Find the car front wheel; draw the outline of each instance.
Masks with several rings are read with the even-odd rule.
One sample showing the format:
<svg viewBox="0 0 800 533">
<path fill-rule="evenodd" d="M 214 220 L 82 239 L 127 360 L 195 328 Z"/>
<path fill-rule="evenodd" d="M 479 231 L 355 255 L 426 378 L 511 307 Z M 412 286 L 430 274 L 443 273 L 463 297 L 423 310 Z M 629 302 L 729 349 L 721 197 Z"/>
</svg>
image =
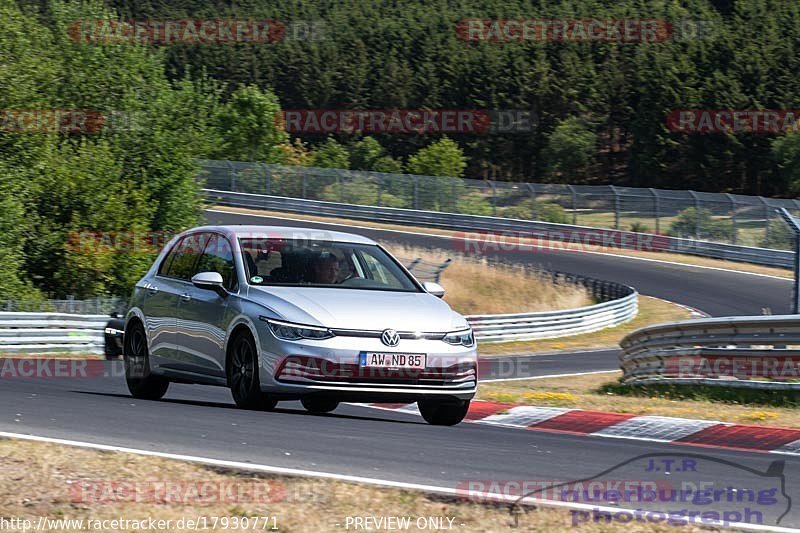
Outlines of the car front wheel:
<svg viewBox="0 0 800 533">
<path fill-rule="evenodd" d="M 240 333 L 233 341 L 231 349 L 227 371 L 228 375 L 228 382 L 234 401 L 239 408 L 250 409 L 271 410 L 277 405 L 277 401 L 273 400 L 265 393 L 261 391 L 258 368 L 258 357 L 254 339 L 249 333 Z"/>
<path fill-rule="evenodd" d="M 305 397 L 301 399 L 301 403 L 306 410 L 312 413 L 322 414 L 331 412 L 337 408 L 339 404 L 339 402 L 335 400 L 324 398 Z"/>
<path fill-rule="evenodd" d="M 425 421 L 432 425 L 452 426 L 461 422 L 465 417 L 469 408 L 470 400 L 419 400 L 417 403 L 421 414 Z"/>
</svg>

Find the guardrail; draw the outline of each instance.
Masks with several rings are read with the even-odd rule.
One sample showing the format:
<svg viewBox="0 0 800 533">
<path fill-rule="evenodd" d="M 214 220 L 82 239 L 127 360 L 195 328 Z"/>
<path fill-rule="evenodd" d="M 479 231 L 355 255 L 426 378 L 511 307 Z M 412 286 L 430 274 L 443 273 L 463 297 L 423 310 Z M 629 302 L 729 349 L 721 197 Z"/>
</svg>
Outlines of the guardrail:
<svg viewBox="0 0 800 533">
<path fill-rule="evenodd" d="M 621 341 L 622 352 L 620 358 L 624 383 L 656 383 L 703 384 L 766 389 L 800 389 L 800 339 L 800 315 L 777 315 L 773 316 L 714 318 L 686 321 L 647 327 L 630 334 Z"/>
<path fill-rule="evenodd" d="M 547 247 L 549 241 L 564 242 L 592 248 L 617 248 L 659 252 L 671 252 L 771 266 L 790 268 L 795 254 L 790 251 L 751 247 L 650 234 L 537 221 L 504 218 L 498 217 L 361 205 L 226 191 L 213 189 L 203 189 L 209 201 L 221 205 L 271 210 L 282 212 L 318 215 L 388 223 L 433 227 L 466 232 L 508 234 L 513 238 L 526 237 L 534 240 L 532 247 L 540 246 Z M 486 243 L 493 245 L 494 241 Z"/>
<path fill-rule="evenodd" d="M 36 313 L 0 312 L 0 353 L 59 353 L 76 352 L 92 354 L 102 354 L 104 350 L 104 329 L 110 318 L 108 315 L 78 315 L 62 313 Z"/>
<path fill-rule="evenodd" d="M 550 273 L 556 282 L 576 283 L 585 286 L 600 303 L 575 309 L 527 313 L 491 315 L 471 315 L 466 317 L 473 329 L 477 342 L 503 342 L 554 338 L 596 331 L 621 324 L 635 317 L 638 311 L 638 294 L 636 290 L 626 285 L 558 272 Z"/>
</svg>

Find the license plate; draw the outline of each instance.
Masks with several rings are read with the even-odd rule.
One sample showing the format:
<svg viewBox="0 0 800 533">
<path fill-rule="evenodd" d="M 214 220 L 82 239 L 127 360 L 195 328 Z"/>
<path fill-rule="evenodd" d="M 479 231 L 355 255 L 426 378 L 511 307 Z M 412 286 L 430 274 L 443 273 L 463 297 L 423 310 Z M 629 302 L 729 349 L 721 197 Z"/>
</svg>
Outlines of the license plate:
<svg viewBox="0 0 800 533">
<path fill-rule="evenodd" d="M 382 352 L 363 352 L 360 354 L 359 367 L 391 368 L 422 369 L 426 368 L 426 354 L 420 354 L 388 353 Z"/>
</svg>

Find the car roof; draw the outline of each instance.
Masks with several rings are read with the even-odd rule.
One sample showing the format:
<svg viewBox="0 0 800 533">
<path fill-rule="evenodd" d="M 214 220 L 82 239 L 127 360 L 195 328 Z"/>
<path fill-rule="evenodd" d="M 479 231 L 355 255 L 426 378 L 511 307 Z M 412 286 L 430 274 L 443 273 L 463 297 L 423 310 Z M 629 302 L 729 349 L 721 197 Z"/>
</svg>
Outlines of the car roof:
<svg viewBox="0 0 800 533">
<path fill-rule="evenodd" d="M 232 239 L 243 238 L 250 238 L 267 239 L 271 238 L 282 239 L 297 239 L 313 241 L 334 242 L 339 242 L 374 245 L 376 242 L 364 236 L 354 234 L 307 227 L 274 226 L 254 225 L 216 225 L 214 226 L 204 226 L 193 228 L 184 232 L 185 234 L 206 231 L 212 231 L 220 233 Z"/>
</svg>

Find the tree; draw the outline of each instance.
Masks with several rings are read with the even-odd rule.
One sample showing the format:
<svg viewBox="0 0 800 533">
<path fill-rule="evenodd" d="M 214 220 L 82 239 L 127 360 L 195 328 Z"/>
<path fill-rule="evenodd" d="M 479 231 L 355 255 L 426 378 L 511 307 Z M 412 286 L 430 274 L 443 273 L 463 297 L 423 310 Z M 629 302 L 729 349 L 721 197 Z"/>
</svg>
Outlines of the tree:
<svg viewBox="0 0 800 533">
<path fill-rule="evenodd" d="M 352 145 L 350 149 L 350 157 L 352 170 L 363 170 L 390 173 L 400 173 L 404 170 L 401 162 L 389 156 L 381 144 L 373 137 L 365 137 Z"/>
<path fill-rule="evenodd" d="M 345 147 L 340 144 L 332 137 L 328 137 L 325 142 L 320 145 L 313 153 L 311 157 L 311 166 L 325 168 L 350 169 L 350 155 Z"/>
<path fill-rule="evenodd" d="M 281 107 L 274 93 L 268 90 L 262 90 L 255 86 L 249 85 L 239 88 L 232 95 L 230 101 L 223 106 L 218 118 L 220 134 L 223 140 L 221 148 L 214 156 L 219 159 L 250 161 L 257 161 L 269 163 L 279 162 L 284 154 L 278 147 L 289 142 L 289 135 L 285 132 L 281 118 Z"/>
<path fill-rule="evenodd" d="M 784 189 L 795 195 L 800 194 L 800 133 L 792 133 L 777 138 L 772 141 L 771 150 L 772 156 L 778 167 L 778 175 L 782 183 Z"/>
<path fill-rule="evenodd" d="M 445 136 L 441 139 L 420 150 L 408 158 L 407 170 L 412 174 L 427 176 L 461 177 L 466 167 L 466 159 L 462 150 L 454 141 Z"/>
<path fill-rule="evenodd" d="M 543 152 L 543 158 L 550 178 L 563 179 L 570 181 L 576 181 L 585 176 L 592 163 L 598 137 L 577 117 L 570 117 L 558 123 L 548 140 L 547 145 Z"/>
<path fill-rule="evenodd" d="M 17 130 L 26 124 L 5 121 L 8 130 L 0 131 L 0 245 L 0 298 L 29 299 L 72 296 L 126 295 L 150 264 L 158 248 L 132 245 L 133 241 L 148 241 L 152 232 L 163 234 L 187 228 L 199 220 L 201 201 L 194 158 L 208 156 L 208 148 L 217 145 L 211 121 L 219 106 L 220 91 L 216 84 L 204 79 L 167 80 L 162 53 L 141 44 L 76 43 L 70 29 L 74 21 L 114 19 L 118 17 L 98 0 L 77 3 L 57 1 L 43 3 L 39 14 L 31 4 L 24 15 L 13 1 L 0 0 L 0 14 L 8 31 L 0 32 L 0 110 L 39 110 L 45 117 L 49 110 L 78 110 L 88 120 L 72 130 Z"/>
</svg>

